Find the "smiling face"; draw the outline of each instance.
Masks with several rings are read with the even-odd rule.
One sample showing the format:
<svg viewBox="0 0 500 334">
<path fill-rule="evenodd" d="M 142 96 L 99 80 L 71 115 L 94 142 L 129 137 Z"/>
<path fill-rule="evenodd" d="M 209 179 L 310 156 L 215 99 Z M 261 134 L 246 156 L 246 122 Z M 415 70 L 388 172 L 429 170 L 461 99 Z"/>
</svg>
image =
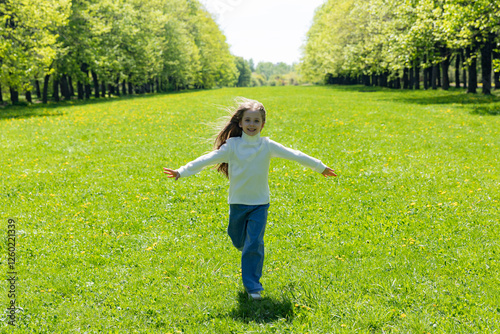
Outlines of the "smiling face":
<svg viewBox="0 0 500 334">
<path fill-rule="evenodd" d="M 262 118 L 261 112 L 257 110 L 246 110 L 244 113 L 239 125 L 242 129 L 244 133 L 250 136 L 254 136 L 260 133 L 263 128 L 265 123 Z"/>
</svg>

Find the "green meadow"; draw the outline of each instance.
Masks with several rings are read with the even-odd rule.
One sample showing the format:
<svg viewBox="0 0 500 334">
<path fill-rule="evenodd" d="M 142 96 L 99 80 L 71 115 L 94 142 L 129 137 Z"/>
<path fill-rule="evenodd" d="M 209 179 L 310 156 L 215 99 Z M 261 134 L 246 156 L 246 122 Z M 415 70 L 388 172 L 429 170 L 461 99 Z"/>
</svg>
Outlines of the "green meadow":
<svg viewBox="0 0 500 334">
<path fill-rule="evenodd" d="M 465 95 L 462 91 L 400 91 L 360 87 L 289 87 L 233 88 L 44 106 L 11 107 L 0 109 L 0 198 L 1 226 L 0 258 L 3 277 L 8 277 L 8 218 L 16 219 L 15 288 L 16 302 L 15 327 L 9 326 L 9 281 L 0 282 L 0 333 L 473 333 L 500 332 L 500 212 L 500 96 Z M 179 167 L 212 149 L 213 122 L 226 113 L 222 110 L 238 95 L 263 101 L 268 113 L 263 135 L 322 160 L 339 174 L 337 178 L 326 178 L 293 162 L 274 158 L 270 170 L 271 204 L 267 227 L 262 302 L 250 301 L 244 293 L 239 272 L 240 256 L 226 235 L 228 181 L 212 169 L 175 182 L 162 174 L 162 167 Z"/>
</svg>

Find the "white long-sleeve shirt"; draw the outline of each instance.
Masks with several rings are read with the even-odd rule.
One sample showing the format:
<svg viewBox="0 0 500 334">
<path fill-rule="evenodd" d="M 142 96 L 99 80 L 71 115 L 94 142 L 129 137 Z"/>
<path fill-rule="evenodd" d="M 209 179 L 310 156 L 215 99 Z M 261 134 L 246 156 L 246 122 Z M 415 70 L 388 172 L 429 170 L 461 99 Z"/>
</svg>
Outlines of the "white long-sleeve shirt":
<svg viewBox="0 0 500 334">
<path fill-rule="evenodd" d="M 299 151 L 288 148 L 266 137 L 260 137 L 260 133 L 254 136 L 248 136 L 243 132 L 242 137 L 233 137 L 228 139 L 220 148 L 202 156 L 190 162 L 178 170 L 182 178 L 193 175 L 199 172 L 205 167 L 221 163 L 228 163 L 228 170 L 230 185 L 229 189 L 228 204 L 259 205 L 268 204 L 270 200 L 270 194 L 268 181 L 268 177 L 271 158 L 277 157 L 295 161 L 315 171 L 320 173 L 324 171 L 326 167 L 322 162 Z"/>
</svg>

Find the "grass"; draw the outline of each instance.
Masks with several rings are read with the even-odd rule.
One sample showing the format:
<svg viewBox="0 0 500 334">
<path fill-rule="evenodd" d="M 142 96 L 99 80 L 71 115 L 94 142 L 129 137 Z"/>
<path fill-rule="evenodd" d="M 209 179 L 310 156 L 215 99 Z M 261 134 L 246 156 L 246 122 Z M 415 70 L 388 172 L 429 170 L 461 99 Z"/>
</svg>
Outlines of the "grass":
<svg viewBox="0 0 500 334">
<path fill-rule="evenodd" d="M 7 273 L 7 218 L 16 217 L 17 328 L 8 327 L 6 310 L 0 318 L 0 331 L 14 333 L 97 332 L 226 333 L 351 333 L 355 332 L 452 333 L 496 332 L 500 331 L 499 228 L 499 161 L 500 97 L 468 96 L 459 91 L 396 91 L 356 87 L 276 87 L 228 89 L 161 95 L 88 104 L 24 107 L 0 110 L 1 163 L 0 219 L 5 242 L 0 243 L 2 268 Z M 325 178 L 292 162 L 276 159 L 271 163 L 270 184 L 272 200 L 267 227 L 263 301 L 256 303 L 245 298 L 240 280 L 238 251 L 233 248 L 225 231 L 228 217 L 227 181 L 212 169 L 174 183 L 162 174 L 162 166 L 177 168 L 212 148 L 207 140 L 213 133 L 208 123 L 223 115 L 218 106 L 230 104 L 237 95 L 261 100 L 269 112 L 263 135 L 316 157 L 337 171 L 339 178 Z M 8 283 L 0 284 L 0 306 L 8 308 Z"/>
</svg>

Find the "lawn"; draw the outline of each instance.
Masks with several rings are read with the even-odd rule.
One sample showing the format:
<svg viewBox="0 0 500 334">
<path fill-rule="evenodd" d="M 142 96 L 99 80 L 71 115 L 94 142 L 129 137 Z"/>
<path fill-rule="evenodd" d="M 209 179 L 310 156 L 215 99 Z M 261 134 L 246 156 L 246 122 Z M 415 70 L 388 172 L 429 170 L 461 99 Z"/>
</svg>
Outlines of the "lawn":
<svg viewBox="0 0 500 334">
<path fill-rule="evenodd" d="M 16 328 L 8 327 L 11 284 L 6 279 L 0 285 L 0 304 L 4 310 L 0 320 L 0 333 L 61 333 L 65 332 L 108 333 L 343 333 L 480 333 L 500 331 L 499 220 L 500 97 L 469 96 L 460 91 L 395 91 L 375 88 L 310 86 L 218 89 L 79 103 L 0 109 L 0 174 L 1 184 L 0 205 L 2 238 L 0 256 L 4 277 L 8 277 L 8 218 L 15 218 L 16 245 L 15 262 Z M 249 301 L 243 291 L 239 270 L 239 252 L 233 248 L 225 230 L 228 217 L 227 180 L 212 169 L 175 182 L 162 175 L 162 166 L 176 168 L 212 149 L 213 124 L 237 95 L 263 101 L 269 115 L 262 135 L 318 158 L 337 171 L 338 178 L 326 178 L 295 163 L 278 159 L 272 160 L 270 177 L 271 201 L 266 237 L 266 257 L 262 282 L 265 289 L 262 302 Z"/>
</svg>

